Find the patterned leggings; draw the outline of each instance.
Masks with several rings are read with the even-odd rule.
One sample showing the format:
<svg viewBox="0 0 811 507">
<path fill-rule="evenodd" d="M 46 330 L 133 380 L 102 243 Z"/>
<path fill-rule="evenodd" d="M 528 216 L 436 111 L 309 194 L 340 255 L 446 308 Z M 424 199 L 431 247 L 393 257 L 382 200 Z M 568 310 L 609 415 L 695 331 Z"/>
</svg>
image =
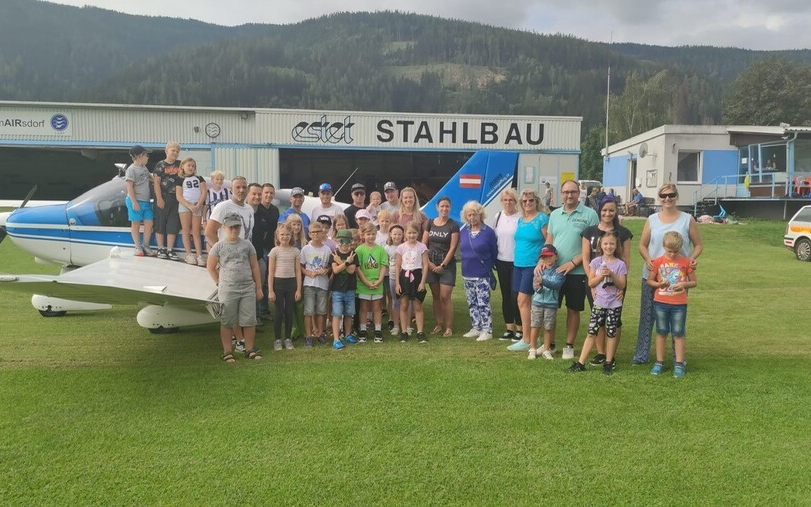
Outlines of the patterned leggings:
<svg viewBox="0 0 811 507">
<path fill-rule="evenodd" d="M 464 278 L 464 286 L 473 329 L 486 332 L 492 334 L 492 312 L 490 304 L 491 296 L 489 282 L 487 278 Z"/>
</svg>

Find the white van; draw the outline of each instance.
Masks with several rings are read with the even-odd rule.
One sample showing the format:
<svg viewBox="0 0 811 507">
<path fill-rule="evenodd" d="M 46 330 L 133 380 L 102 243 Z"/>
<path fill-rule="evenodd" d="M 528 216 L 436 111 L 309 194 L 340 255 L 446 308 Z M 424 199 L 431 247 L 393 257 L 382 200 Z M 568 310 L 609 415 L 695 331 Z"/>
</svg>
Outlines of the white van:
<svg viewBox="0 0 811 507">
<path fill-rule="evenodd" d="M 784 237 L 784 245 L 788 248 L 794 251 L 797 259 L 803 261 L 811 261 L 811 205 L 806 205 L 799 210 L 788 223 L 786 229 Z"/>
</svg>

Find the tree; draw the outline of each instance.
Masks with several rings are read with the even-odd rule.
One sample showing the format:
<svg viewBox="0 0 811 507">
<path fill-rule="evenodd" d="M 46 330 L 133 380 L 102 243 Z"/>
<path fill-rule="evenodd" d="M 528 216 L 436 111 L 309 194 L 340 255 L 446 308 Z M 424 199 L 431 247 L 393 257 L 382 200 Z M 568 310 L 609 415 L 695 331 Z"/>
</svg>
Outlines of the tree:
<svg viewBox="0 0 811 507">
<path fill-rule="evenodd" d="M 604 148 L 605 134 L 605 130 L 603 126 L 593 126 L 587 133 L 581 143 L 580 168 L 579 174 L 581 179 L 589 179 L 602 181 L 603 169 L 603 158 L 600 151 Z"/>
<path fill-rule="evenodd" d="M 795 125 L 811 125 L 811 66 L 804 65 L 799 66 L 784 59 L 771 58 L 755 62 L 733 82 L 725 102 L 723 117 L 726 124 L 776 126 L 783 122 Z"/>
</svg>

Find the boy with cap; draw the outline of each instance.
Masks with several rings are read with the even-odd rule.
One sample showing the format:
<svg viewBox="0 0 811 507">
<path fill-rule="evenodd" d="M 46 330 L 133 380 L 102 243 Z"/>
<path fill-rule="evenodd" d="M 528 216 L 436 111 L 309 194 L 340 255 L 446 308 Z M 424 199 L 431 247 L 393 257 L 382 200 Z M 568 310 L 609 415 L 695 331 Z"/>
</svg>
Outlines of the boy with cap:
<svg viewBox="0 0 811 507">
<path fill-rule="evenodd" d="M 333 349 L 340 350 L 345 346 L 340 339 L 341 321 L 343 321 L 344 333 L 344 340 L 348 343 L 355 344 L 357 340 L 352 335 L 353 318 L 355 314 L 356 272 L 358 261 L 354 252 L 351 247 L 352 239 L 351 230 L 345 229 L 337 231 L 336 238 L 339 244 L 332 256 L 332 268 L 333 276 L 330 286 L 332 293 L 332 321 Z"/>
<path fill-rule="evenodd" d="M 557 249 L 551 244 L 546 244 L 541 248 L 540 259 L 542 270 L 540 276 L 536 276 L 533 284 L 535 292 L 532 298 L 530 344 L 528 359 L 535 359 L 538 352 L 547 360 L 553 359 L 551 348 L 556 321 L 558 305 L 559 290 L 565 279 L 563 273 L 557 273 L 557 266 L 558 256 Z M 538 336 L 541 328 L 544 328 L 544 347 L 536 349 Z"/>
<path fill-rule="evenodd" d="M 365 202 L 366 190 L 364 185 L 360 183 L 354 183 L 351 188 L 352 203 L 343 211 L 347 218 L 349 228 L 359 228 L 356 219 L 356 213 L 360 210 L 365 208 Z"/>
<path fill-rule="evenodd" d="M 332 218 L 337 214 L 342 213 L 342 208 L 332 202 L 333 193 L 332 186 L 328 183 L 324 183 L 319 186 L 319 195 L 320 203 L 313 208 L 311 215 L 311 222 L 315 222 L 319 216 L 326 215 Z"/>
<path fill-rule="evenodd" d="M 380 205 L 380 209 L 388 211 L 392 213 L 399 210 L 399 193 L 396 184 L 392 181 L 390 181 L 385 183 L 383 188 L 386 201 Z"/>
<path fill-rule="evenodd" d="M 133 162 L 126 170 L 125 175 L 127 194 L 125 201 L 128 212 L 128 217 L 131 222 L 131 233 L 135 248 L 135 256 L 155 256 L 149 245 L 154 217 L 150 199 L 150 189 L 149 184 L 151 176 L 146 166 L 150 151 L 139 145 L 135 145 L 129 153 Z M 143 241 L 141 243 L 140 231 L 142 221 L 144 226 Z"/>
<path fill-rule="evenodd" d="M 245 343 L 245 357 L 257 360 L 263 358 L 255 345 L 256 301 L 262 297 L 262 289 L 256 251 L 251 242 L 241 237 L 242 218 L 237 213 L 229 213 L 224 216 L 222 226 L 225 232 L 224 239 L 215 243 L 209 251 L 207 262 L 207 271 L 218 287 L 218 300 L 222 306 L 220 334 L 223 350 L 222 360 L 228 363 L 233 363 L 232 344 L 233 329 L 240 325 Z"/>
</svg>

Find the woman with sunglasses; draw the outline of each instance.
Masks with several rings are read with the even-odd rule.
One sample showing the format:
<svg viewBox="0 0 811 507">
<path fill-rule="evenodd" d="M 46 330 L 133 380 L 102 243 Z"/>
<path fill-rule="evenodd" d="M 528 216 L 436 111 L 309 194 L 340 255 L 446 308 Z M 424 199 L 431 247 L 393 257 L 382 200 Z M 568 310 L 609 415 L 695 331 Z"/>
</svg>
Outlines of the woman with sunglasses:
<svg viewBox="0 0 811 507">
<path fill-rule="evenodd" d="M 690 214 L 679 211 L 677 207 L 678 189 L 674 183 L 666 183 L 658 189 L 658 194 L 661 204 L 661 211 L 650 216 L 647 220 L 640 238 L 639 250 L 644 262 L 642 277 L 642 289 L 637 343 L 633 360 L 634 365 L 644 364 L 648 362 L 651 340 L 651 334 L 654 322 L 653 301 L 655 289 L 647 284 L 647 279 L 652 267 L 652 260 L 664 254 L 663 240 L 665 233 L 672 231 L 678 232 L 684 240 L 681 254 L 689 258 L 693 269 L 697 267 L 697 259 L 703 251 L 703 247 L 696 221 Z"/>
<path fill-rule="evenodd" d="M 521 217 L 519 217 L 514 237 L 515 245 L 514 266 L 512 284 L 512 290 L 518 292 L 517 301 L 521 322 L 522 339 L 509 346 L 507 350 L 516 351 L 525 351 L 529 350 L 532 298 L 534 291 L 533 283 L 534 279 L 534 271 L 547 235 L 547 225 L 549 221 L 548 208 L 542 207 L 540 197 L 532 190 L 523 190 L 520 196 Z"/>
</svg>

